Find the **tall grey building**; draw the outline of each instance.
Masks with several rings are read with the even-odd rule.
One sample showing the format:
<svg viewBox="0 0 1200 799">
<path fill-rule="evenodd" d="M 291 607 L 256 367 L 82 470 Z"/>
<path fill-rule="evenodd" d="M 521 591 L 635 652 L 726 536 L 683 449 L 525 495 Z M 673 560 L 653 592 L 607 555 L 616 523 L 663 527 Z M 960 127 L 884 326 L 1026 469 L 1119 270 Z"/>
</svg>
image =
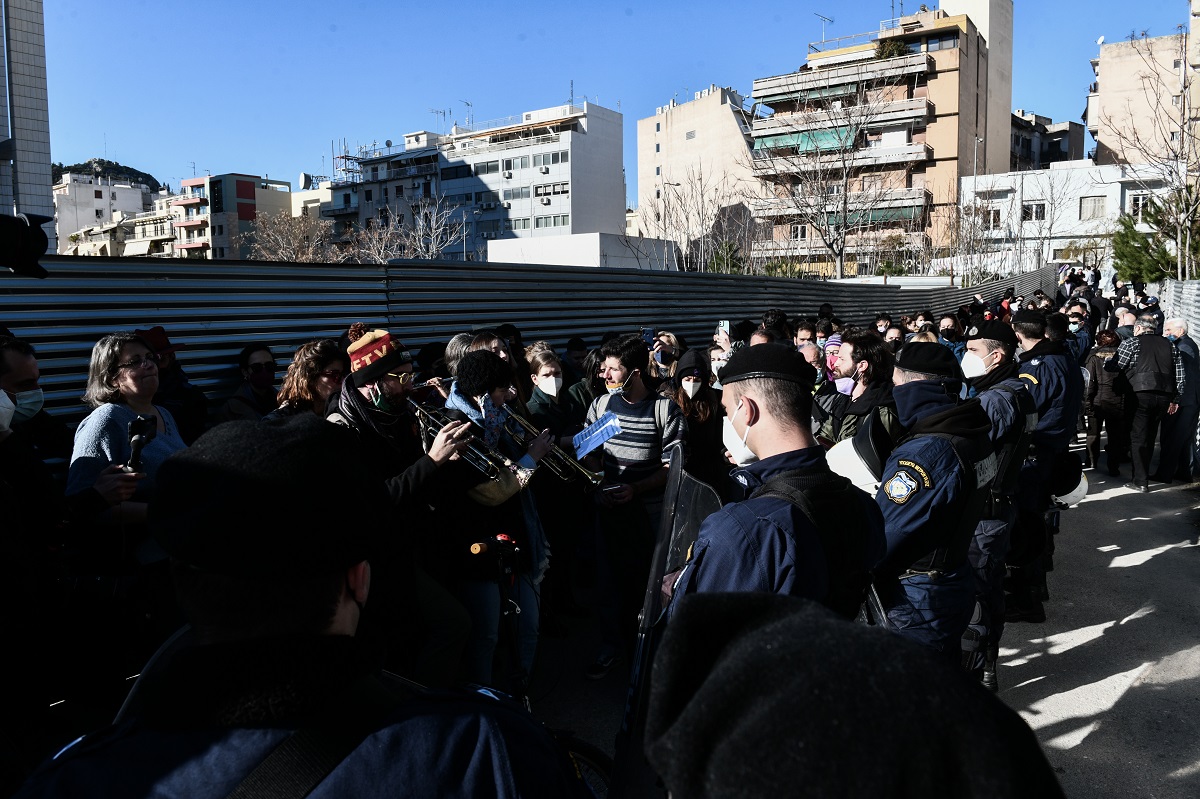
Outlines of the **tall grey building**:
<svg viewBox="0 0 1200 799">
<path fill-rule="evenodd" d="M 42 0 L 0 0 L 0 114 L 0 213 L 28 213 L 54 217 L 52 189 L 44 26 Z M 50 241 L 49 252 L 56 250 L 54 223 L 44 225 Z"/>
</svg>

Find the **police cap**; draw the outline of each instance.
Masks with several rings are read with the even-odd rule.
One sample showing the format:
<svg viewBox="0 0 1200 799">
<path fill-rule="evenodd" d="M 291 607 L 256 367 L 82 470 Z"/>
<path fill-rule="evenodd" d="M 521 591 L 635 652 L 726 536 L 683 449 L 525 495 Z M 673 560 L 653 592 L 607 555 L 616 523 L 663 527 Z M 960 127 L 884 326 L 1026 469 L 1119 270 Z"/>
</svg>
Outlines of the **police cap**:
<svg viewBox="0 0 1200 799">
<path fill-rule="evenodd" d="M 958 361 L 950 348 L 938 342 L 909 341 L 897 354 L 895 364 L 897 368 L 907 371 L 962 380 L 963 376 Z"/>
<path fill-rule="evenodd" d="M 968 329 L 966 335 L 966 341 L 980 339 L 996 341 L 1015 347 L 1018 343 L 1014 331 L 1010 325 L 998 320 L 989 320 Z"/>
<path fill-rule="evenodd" d="M 816 371 L 793 346 L 777 343 L 768 343 L 743 348 L 736 351 L 718 375 L 723 386 L 747 379 L 771 379 L 791 382 L 811 387 L 817 376 Z"/>
<path fill-rule="evenodd" d="M 1013 315 L 1012 320 L 1013 324 L 1030 323 L 1044 324 L 1046 319 L 1045 314 L 1041 311 L 1025 309 L 1019 311 Z"/>
</svg>

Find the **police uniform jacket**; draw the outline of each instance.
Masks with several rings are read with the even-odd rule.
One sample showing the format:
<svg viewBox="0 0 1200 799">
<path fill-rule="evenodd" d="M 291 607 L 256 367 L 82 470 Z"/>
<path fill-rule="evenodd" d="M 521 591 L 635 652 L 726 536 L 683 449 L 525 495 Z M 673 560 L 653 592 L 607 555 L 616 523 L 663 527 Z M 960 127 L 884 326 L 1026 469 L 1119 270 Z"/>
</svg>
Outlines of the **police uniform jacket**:
<svg viewBox="0 0 1200 799">
<path fill-rule="evenodd" d="M 1066 450 L 1075 432 L 1077 418 L 1081 409 L 1084 390 L 1082 372 L 1076 362 L 1068 356 L 1063 345 L 1043 339 L 1019 358 L 1020 379 L 1025 382 L 1035 402 L 1039 416 L 1039 423 L 1033 437 L 1034 446 L 1054 452 Z"/>
<path fill-rule="evenodd" d="M 693 546 L 692 556 L 674 593 L 755 591 L 785 594 L 823 601 L 829 593 L 829 572 L 818 532 L 803 511 L 784 498 L 760 497 L 727 505 L 706 519 Z M 793 470 L 826 467 L 825 451 L 817 446 L 776 455 L 735 470 L 731 476 L 750 493 L 777 475 Z M 867 494 L 863 493 L 862 499 L 871 519 L 864 571 L 870 571 L 883 555 L 883 521 Z"/>
</svg>

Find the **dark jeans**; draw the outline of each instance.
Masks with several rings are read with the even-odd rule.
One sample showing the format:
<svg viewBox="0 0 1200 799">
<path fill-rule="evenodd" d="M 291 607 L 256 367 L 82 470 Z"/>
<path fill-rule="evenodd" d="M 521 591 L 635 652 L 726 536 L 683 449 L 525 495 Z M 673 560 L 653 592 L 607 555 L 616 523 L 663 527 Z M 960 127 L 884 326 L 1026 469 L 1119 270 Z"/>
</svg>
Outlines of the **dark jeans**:
<svg viewBox="0 0 1200 799">
<path fill-rule="evenodd" d="M 1149 466 L 1160 424 L 1167 415 L 1169 399 L 1166 395 L 1152 392 L 1135 392 L 1132 396 L 1134 405 L 1130 428 L 1133 468 L 1133 482 L 1139 485 L 1146 485 L 1149 480 Z"/>
<path fill-rule="evenodd" d="M 1099 465 L 1101 431 L 1107 427 L 1107 442 L 1104 450 L 1107 462 L 1107 468 L 1111 470 L 1117 468 L 1125 451 L 1129 445 L 1126 413 L 1123 405 L 1094 405 L 1087 415 L 1087 434 L 1086 447 L 1091 464 L 1098 469 Z"/>
<path fill-rule="evenodd" d="M 1197 424 L 1200 419 L 1200 405 L 1193 404 L 1180 406 L 1175 414 L 1167 416 L 1162 423 L 1162 432 L 1158 467 L 1156 473 L 1166 479 L 1176 479 L 1190 482 L 1192 478 L 1194 449 L 1197 431 Z"/>
</svg>

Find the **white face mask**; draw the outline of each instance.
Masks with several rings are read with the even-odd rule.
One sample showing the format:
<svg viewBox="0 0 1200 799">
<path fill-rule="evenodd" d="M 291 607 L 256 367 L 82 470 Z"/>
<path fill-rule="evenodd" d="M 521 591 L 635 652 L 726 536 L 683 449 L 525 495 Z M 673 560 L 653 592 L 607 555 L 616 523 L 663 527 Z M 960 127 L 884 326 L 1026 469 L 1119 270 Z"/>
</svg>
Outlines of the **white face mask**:
<svg viewBox="0 0 1200 799">
<path fill-rule="evenodd" d="M 540 377 L 537 386 L 542 392 L 551 397 L 557 397 L 559 390 L 563 383 L 563 378 L 559 376 L 554 376 L 550 377 Z"/>
<path fill-rule="evenodd" d="M 15 409 L 15 406 L 5 391 L 0 390 L 0 432 L 11 430 L 10 426 Z"/>
<path fill-rule="evenodd" d="M 738 466 L 745 466 L 758 460 L 758 456 L 745 444 L 751 427 L 747 426 L 745 434 L 739 438 L 733 425 L 733 421 L 743 407 L 743 403 L 739 402 L 733 417 L 727 417 L 723 419 L 722 432 L 722 442 Z"/>
<path fill-rule="evenodd" d="M 964 353 L 960 365 L 965 378 L 970 379 L 984 375 L 988 370 L 987 366 L 980 357 L 969 351 Z"/>
<path fill-rule="evenodd" d="M 694 381 L 688 380 L 682 382 L 682 387 L 685 394 L 692 400 L 699 392 L 704 385 L 698 380 Z"/>
</svg>

